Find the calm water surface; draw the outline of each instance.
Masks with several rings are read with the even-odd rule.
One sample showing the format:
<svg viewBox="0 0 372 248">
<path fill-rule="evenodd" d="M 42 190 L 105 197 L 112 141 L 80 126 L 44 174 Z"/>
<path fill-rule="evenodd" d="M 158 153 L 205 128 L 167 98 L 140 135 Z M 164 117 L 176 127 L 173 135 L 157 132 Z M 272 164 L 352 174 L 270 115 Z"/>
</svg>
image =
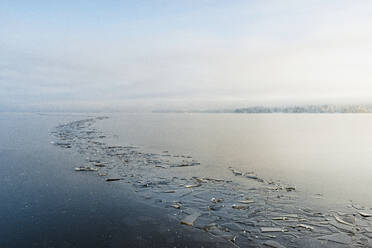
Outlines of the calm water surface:
<svg viewBox="0 0 372 248">
<path fill-rule="evenodd" d="M 223 176 L 231 173 L 227 168 L 231 166 L 243 171 L 253 171 L 258 175 L 266 179 L 280 180 L 287 183 L 296 185 L 296 188 L 308 195 L 323 194 L 328 201 L 343 202 L 351 200 L 372 207 L 372 199 L 370 195 L 372 172 L 372 115 L 368 114 L 112 114 L 111 118 L 97 123 L 98 127 L 107 133 L 114 134 L 117 143 L 138 145 L 148 151 L 161 151 L 166 150 L 173 154 L 186 154 L 201 162 L 201 166 L 187 171 L 187 174 L 199 173 L 201 174 Z"/>
<path fill-rule="evenodd" d="M 229 244 L 223 239 L 213 238 L 205 232 L 179 225 L 179 222 L 162 209 L 143 203 L 130 189 L 127 184 L 108 184 L 94 173 L 77 173 L 72 169 L 85 163 L 85 157 L 78 153 L 73 149 L 62 149 L 50 143 L 55 138 L 50 134 L 58 124 L 89 118 L 89 114 L 62 114 L 0 113 L 0 200 L 0 248 L 47 247 L 63 248 L 106 247 L 149 247 L 153 246 L 162 247 L 225 247 Z"/>
</svg>

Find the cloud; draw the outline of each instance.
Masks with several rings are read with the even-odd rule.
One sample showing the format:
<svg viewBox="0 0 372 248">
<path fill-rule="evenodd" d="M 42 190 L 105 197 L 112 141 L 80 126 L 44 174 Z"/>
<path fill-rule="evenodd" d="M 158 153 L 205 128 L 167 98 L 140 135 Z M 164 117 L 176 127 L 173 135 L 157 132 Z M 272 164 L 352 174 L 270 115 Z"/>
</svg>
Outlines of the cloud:
<svg viewBox="0 0 372 248">
<path fill-rule="evenodd" d="M 27 15 L 17 23 L 13 20 L 15 15 L 8 14 L 2 17 L 6 27 L 0 31 L 0 107 L 12 109 L 102 110 L 172 108 L 197 108 L 232 107 L 250 104 L 294 102 L 365 101 L 372 96 L 371 79 L 372 36 L 368 30 L 372 24 L 367 11 L 371 4 L 366 1 L 351 4 L 340 0 L 337 5 L 316 1 L 303 2 L 295 1 L 273 2 L 236 2 L 226 7 L 219 4 L 208 4 L 207 0 L 201 4 L 199 9 L 188 6 L 182 11 L 183 6 L 171 4 L 157 14 L 145 10 L 138 16 L 121 17 L 116 11 L 108 10 L 103 15 L 108 19 L 90 19 L 92 23 L 77 17 L 79 12 L 68 15 L 75 21 L 74 25 L 61 14 L 49 25 L 43 22 L 43 16 Z M 85 17 L 91 17 L 97 14 L 84 13 Z"/>
</svg>

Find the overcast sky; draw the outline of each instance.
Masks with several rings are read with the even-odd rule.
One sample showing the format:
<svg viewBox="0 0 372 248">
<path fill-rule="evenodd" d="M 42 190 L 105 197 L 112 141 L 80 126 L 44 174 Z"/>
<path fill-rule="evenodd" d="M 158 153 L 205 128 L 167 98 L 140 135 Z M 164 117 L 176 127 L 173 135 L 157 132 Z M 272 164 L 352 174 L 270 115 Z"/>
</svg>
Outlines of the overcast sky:
<svg viewBox="0 0 372 248">
<path fill-rule="evenodd" d="M 103 1 L 89 0 L 39 1 L 1 0 L 0 5 L 0 110 L 107 110 L 197 109 L 243 107 L 251 105 L 314 103 L 372 103 L 372 1 L 364 0 L 305 1 L 247 0 L 203 0 Z"/>
</svg>

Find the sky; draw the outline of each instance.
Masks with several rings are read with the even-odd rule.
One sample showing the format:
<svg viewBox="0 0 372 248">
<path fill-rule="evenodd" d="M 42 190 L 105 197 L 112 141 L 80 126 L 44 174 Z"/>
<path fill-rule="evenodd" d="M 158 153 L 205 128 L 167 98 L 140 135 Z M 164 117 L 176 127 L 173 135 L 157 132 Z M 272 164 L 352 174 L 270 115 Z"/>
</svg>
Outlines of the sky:
<svg viewBox="0 0 372 248">
<path fill-rule="evenodd" d="M 210 109 L 244 107 L 254 105 L 271 105 L 341 103 L 372 103 L 372 1 L 364 0 L 310 0 L 306 1 L 290 0 L 277 1 L 273 0 L 163 0 L 119 1 L 113 0 L 15 1 L 1 0 L 0 5 L 0 111 L 132 111 Z"/>
</svg>

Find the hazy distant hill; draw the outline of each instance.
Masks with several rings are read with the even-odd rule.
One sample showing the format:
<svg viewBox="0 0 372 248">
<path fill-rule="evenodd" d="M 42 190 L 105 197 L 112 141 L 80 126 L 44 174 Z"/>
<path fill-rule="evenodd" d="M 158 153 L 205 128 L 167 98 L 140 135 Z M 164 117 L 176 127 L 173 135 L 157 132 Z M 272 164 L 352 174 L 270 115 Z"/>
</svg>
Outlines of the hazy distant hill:
<svg viewBox="0 0 372 248">
<path fill-rule="evenodd" d="M 330 105 L 325 104 L 321 105 L 315 105 L 287 106 L 277 107 L 256 106 L 243 108 L 231 109 L 209 110 L 155 110 L 151 112 L 156 113 L 372 113 L 372 105 Z"/>
<path fill-rule="evenodd" d="M 345 105 L 341 106 L 335 105 L 306 105 L 304 106 L 296 106 L 274 107 L 270 107 L 258 106 L 243 108 L 235 109 L 233 113 L 372 113 L 372 105 Z"/>
</svg>

